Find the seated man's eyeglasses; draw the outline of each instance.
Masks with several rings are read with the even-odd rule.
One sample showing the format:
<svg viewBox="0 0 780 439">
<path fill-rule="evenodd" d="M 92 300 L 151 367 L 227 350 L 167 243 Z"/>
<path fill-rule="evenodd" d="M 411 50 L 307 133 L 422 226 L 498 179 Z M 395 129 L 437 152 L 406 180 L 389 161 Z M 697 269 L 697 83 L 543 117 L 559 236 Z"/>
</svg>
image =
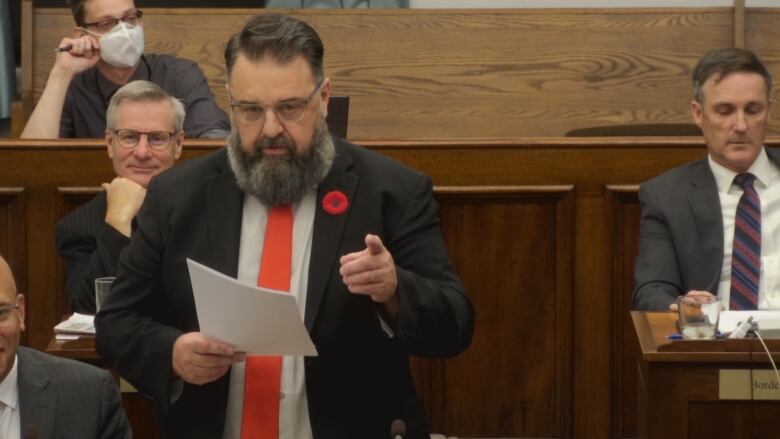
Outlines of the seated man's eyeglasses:
<svg viewBox="0 0 780 439">
<path fill-rule="evenodd" d="M 167 147 L 173 137 L 177 133 L 164 131 L 141 132 L 131 129 L 120 129 L 116 130 L 112 130 L 113 136 L 121 147 L 129 149 L 135 148 L 138 144 L 142 136 L 147 136 L 147 142 L 152 149 L 163 149 Z"/>
<path fill-rule="evenodd" d="M 11 314 L 11 311 L 19 308 L 18 302 L 14 305 L 6 305 L 0 306 L 0 323 L 2 323 L 8 320 Z"/>
<path fill-rule="evenodd" d="M 80 27 L 87 28 L 92 27 L 96 29 L 98 32 L 103 33 L 107 32 L 114 28 L 120 21 L 132 26 L 137 25 L 144 13 L 140 10 L 136 10 L 120 18 L 107 18 L 96 22 L 84 23 Z"/>
<path fill-rule="evenodd" d="M 234 114 L 240 122 L 249 124 L 252 123 L 263 123 L 267 111 L 273 111 L 280 121 L 293 122 L 300 120 L 306 112 L 308 105 L 322 85 L 323 80 L 321 80 L 307 98 L 293 98 L 284 100 L 276 103 L 271 106 L 264 106 L 258 103 L 247 102 L 235 103 L 231 95 L 230 106 Z"/>
</svg>

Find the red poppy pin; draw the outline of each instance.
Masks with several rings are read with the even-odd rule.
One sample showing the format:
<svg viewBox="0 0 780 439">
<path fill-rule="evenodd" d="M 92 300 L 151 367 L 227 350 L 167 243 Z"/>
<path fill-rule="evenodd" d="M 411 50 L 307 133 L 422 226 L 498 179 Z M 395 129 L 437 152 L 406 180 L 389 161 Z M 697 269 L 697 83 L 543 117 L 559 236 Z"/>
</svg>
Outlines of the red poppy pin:
<svg viewBox="0 0 780 439">
<path fill-rule="evenodd" d="M 340 191 L 336 190 L 328 192 L 323 198 L 322 203 L 323 209 L 327 212 L 332 215 L 338 215 L 344 213 L 347 209 L 349 205 L 349 202 L 345 194 Z"/>
</svg>

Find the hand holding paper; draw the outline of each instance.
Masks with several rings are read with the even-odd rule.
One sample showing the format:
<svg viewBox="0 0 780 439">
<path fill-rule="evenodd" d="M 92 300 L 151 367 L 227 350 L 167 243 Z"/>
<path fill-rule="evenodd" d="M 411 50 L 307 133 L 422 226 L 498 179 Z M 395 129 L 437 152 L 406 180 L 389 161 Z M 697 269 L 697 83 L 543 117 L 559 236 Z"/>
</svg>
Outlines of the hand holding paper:
<svg viewBox="0 0 780 439">
<path fill-rule="evenodd" d="M 236 351 L 244 352 L 248 355 L 299 355 L 316 356 L 317 352 L 301 319 L 294 296 L 242 283 L 194 261 L 187 259 L 198 318 L 201 333 L 208 337 L 232 345 Z"/>
<path fill-rule="evenodd" d="M 233 363 L 245 360 L 245 354 L 238 352 L 230 345 L 219 341 L 210 339 L 198 331 L 181 335 L 176 341 L 173 348 L 173 368 L 177 375 L 187 382 L 200 385 L 215 381 L 227 372 Z"/>
</svg>

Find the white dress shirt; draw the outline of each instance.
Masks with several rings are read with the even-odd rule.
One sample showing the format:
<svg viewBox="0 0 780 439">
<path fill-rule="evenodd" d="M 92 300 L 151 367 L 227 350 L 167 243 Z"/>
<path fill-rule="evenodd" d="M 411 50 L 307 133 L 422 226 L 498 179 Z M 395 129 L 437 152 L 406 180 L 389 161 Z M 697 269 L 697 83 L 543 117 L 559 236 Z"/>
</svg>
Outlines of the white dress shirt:
<svg viewBox="0 0 780 439">
<path fill-rule="evenodd" d="M 19 392 L 17 377 L 18 379 L 17 367 L 19 358 L 15 356 L 13 365 L 7 376 L 0 383 L 0 438 L 21 438 L 20 423 L 19 400 L 18 396 Z"/>
<path fill-rule="evenodd" d="M 305 374 L 303 356 L 283 356 L 280 390 L 279 439 L 311 439 L 312 435 L 309 417 L 305 381 Z M 310 191 L 301 201 L 293 206 L 293 248 L 290 291 L 296 298 L 300 314 L 303 320 L 305 308 L 316 201 L 316 192 Z M 237 279 L 248 284 L 256 285 L 258 276 L 269 209 L 253 196 L 245 195 L 243 208 Z M 245 362 L 233 364 L 231 371 L 227 410 L 223 439 L 240 438 L 243 404 L 243 395 Z"/>
<path fill-rule="evenodd" d="M 780 309 L 780 256 L 778 252 L 780 241 L 780 171 L 776 165 L 769 160 L 766 150 L 762 150 L 748 171 L 756 176 L 754 185 L 761 202 L 761 260 L 758 309 Z M 723 222 L 723 262 L 718 289 L 718 297 L 728 310 L 729 305 L 733 243 L 735 224 L 736 208 L 743 191 L 741 187 L 733 183 L 736 173 L 715 162 L 712 158 L 707 157 L 717 184 Z"/>
</svg>

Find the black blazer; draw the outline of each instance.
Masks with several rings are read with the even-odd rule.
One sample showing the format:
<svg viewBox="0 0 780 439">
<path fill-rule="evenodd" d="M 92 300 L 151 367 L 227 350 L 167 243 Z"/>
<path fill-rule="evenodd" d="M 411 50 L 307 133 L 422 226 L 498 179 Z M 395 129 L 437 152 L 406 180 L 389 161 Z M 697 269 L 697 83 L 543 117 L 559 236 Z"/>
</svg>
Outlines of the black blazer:
<svg viewBox="0 0 780 439">
<path fill-rule="evenodd" d="M 720 201 L 714 176 L 706 158 L 680 166 L 650 180 L 640 186 L 639 195 L 641 210 L 639 253 L 635 268 L 634 308 L 641 310 L 668 311 L 668 307 L 680 295 L 692 290 L 701 290 L 717 294 L 723 259 L 723 225 Z M 780 151 L 766 148 L 769 160 L 780 167 Z"/>
<path fill-rule="evenodd" d="M 115 276 L 119 255 L 131 240 L 105 222 L 107 204 L 106 193 L 102 192 L 89 201 L 61 219 L 55 226 L 55 239 L 57 250 L 65 263 L 65 272 L 66 288 L 73 311 L 84 313 L 93 314 L 96 308 L 95 299 L 94 280 L 100 277 Z"/>
<path fill-rule="evenodd" d="M 408 354 L 435 357 L 455 356 L 470 344 L 473 326 L 473 309 L 450 263 L 438 225 L 437 207 L 432 195 L 430 179 L 385 157 L 335 138 L 337 155 L 331 170 L 318 188 L 304 322 L 320 354 L 305 360 L 307 396 L 314 438 L 357 438 L 386 437 L 393 419 L 404 419 L 411 439 L 429 435 L 423 409 L 414 389 L 408 362 Z M 128 380 L 156 401 L 164 437 L 220 437 L 223 430 L 229 374 L 205 386 L 184 385 L 182 396 L 173 405 L 169 404 L 172 346 L 183 332 L 199 330 L 185 258 L 189 257 L 230 276 L 236 276 L 244 194 L 237 187 L 224 150 L 180 165 L 153 179 L 137 219 L 138 227 L 129 246 L 121 257 L 112 295 L 97 317 L 97 351 Z M 338 273 L 338 256 L 363 249 L 366 233 L 378 233 L 393 256 L 397 267 L 400 311 L 393 339 L 380 328 L 376 305 L 366 296 L 349 294 Z M 346 213 L 331 215 L 320 206 L 324 195 L 335 190 L 343 192 L 350 202 Z"/>
</svg>

